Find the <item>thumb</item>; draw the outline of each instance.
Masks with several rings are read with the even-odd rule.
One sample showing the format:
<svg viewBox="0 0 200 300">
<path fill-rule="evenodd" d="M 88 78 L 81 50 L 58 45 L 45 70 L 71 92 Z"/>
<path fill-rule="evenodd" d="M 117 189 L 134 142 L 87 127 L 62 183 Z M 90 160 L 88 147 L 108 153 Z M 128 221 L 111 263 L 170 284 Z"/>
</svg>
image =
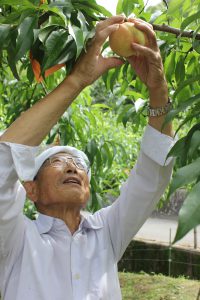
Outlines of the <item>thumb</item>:
<svg viewBox="0 0 200 300">
<path fill-rule="evenodd" d="M 125 62 L 125 61 L 116 57 L 108 57 L 110 58 L 105 58 L 106 62 L 106 68 L 107 70 L 118 67 L 124 64 Z"/>
<path fill-rule="evenodd" d="M 141 45 L 136 43 L 131 43 L 131 47 L 134 51 L 136 56 L 144 56 L 148 58 L 154 58 L 154 52 L 151 48 L 144 46 Z"/>
</svg>

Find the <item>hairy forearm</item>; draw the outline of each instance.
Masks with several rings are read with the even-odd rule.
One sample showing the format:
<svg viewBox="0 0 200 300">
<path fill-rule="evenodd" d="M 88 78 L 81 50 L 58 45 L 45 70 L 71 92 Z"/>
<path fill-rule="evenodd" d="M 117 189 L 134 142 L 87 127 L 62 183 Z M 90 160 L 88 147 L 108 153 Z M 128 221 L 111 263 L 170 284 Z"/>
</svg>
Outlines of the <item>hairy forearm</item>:
<svg viewBox="0 0 200 300">
<path fill-rule="evenodd" d="M 166 105 L 168 101 L 168 94 L 167 83 L 162 83 L 159 88 L 157 88 L 149 89 L 150 106 L 153 108 L 161 107 Z M 173 134 L 172 123 L 168 123 L 164 128 L 162 128 L 166 115 L 162 115 L 164 116 L 154 117 L 149 117 L 149 125 L 150 125 L 159 131 L 161 131 L 165 134 L 173 137 Z"/>
<path fill-rule="evenodd" d="M 62 115 L 76 97 L 81 91 L 82 87 L 78 84 L 73 76 L 68 76 L 59 86 L 48 95 L 44 98 L 39 101 L 32 107 L 21 115 L 7 130 L 1 137 L 0 141 L 4 141 L 22 144 L 33 146 L 36 146 L 40 144 L 44 138 Z"/>
</svg>

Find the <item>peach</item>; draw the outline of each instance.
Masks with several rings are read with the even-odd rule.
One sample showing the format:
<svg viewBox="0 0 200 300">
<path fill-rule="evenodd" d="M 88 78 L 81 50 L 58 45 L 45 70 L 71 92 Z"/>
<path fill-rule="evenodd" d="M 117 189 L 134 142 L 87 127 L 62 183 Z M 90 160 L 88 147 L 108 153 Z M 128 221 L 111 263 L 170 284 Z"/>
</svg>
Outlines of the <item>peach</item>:
<svg viewBox="0 0 200 300">
<path fill-rule="evenodd" d="M 120 24 L 118 29 L 111 34 L 109 38 L 109 40 L 110 48 L 118 55 L 124 57 L 128 57 L 134 55 L 134 51 L 131 46 L 132 42 L 143 45 L 143 46 L 147 46 L 148 40 L 146 34 L 140 30 L 136 28 L 135 24 L 132 22 L 125 22 L 121 24 Z"/>
</svg>

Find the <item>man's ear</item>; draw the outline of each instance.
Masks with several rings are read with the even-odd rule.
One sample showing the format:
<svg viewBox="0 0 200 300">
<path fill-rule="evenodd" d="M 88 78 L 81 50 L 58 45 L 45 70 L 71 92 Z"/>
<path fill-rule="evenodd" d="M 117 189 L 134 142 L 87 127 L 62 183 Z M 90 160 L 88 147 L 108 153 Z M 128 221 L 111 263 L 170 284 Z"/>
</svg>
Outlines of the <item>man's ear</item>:
<svg viewBox="0 0 200 300">
<path fill-rule="evenodd" d="M 35 203 L 36 201 L 37 203 L 38 197 L 38 189 L 37 182 L 35 181 L 27 181 L 23 183 L 23 185 L 26 191 L 27 195 L 28 198 Z"/>
</svg>

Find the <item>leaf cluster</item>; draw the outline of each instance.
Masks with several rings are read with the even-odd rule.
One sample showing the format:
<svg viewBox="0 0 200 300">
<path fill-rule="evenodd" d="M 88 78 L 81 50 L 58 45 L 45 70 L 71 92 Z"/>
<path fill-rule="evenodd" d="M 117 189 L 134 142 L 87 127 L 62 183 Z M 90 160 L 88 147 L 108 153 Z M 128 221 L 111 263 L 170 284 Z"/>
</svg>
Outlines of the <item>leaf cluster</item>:
<svg viewBox="0 0 200 300">
<path fill-rule="evenodd" d="M 44 75 L 45 70 L 58 64 L 65 64 L 68 73 L 81 52 L 85 50 L 85 46 L 87 42 L 93 35 L 94 25 L 101 15 L 109 16 L 110 14 L 106 9 L 96 4 L 95 0 L 86 1 L 82 0 L 53 1 L 25 0 L 18 1 L 12 0 L 2 0 L 0 14 L 0 38 L 1 42 L 0 49 L 0 53 L 1 63 L 9 65 L 15 77 L 19 80 L 18 67 L 19 61 L 23 64 L 23 57 L 29 55 L 39 63 L 41 67 L 41 74 Z M 29 62 L 27 66 L 27 75 L 31 83 L 33 79 L 32 69 Z"/>
</svg>

